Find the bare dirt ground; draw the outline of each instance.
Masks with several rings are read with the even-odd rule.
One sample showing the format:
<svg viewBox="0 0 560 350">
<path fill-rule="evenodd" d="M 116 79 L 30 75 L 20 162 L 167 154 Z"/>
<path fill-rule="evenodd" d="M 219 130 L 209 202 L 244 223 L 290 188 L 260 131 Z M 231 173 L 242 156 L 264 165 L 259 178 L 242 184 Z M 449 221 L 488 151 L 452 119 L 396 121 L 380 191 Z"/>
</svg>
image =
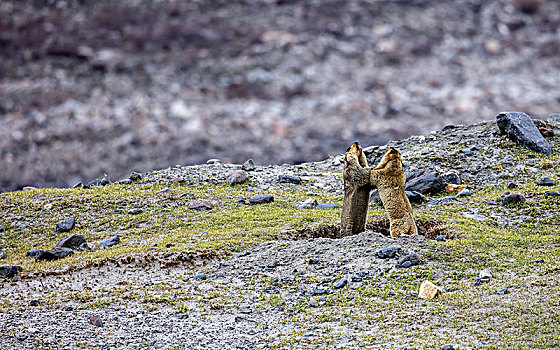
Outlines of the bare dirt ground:
<svg viewBox="0 0 560 350">
<path fill-rule="evenodd" d="M 172 165 L 199 163 L 213 157 L 238 164 L 252 157 L 257 164 L 315 161 L 340 152 L 355 139 L 370 146 L 439 128 L 447 124 L 463 124 L 492 119 L 501 110 L 521 110 L 539 118 L 560 110 L 558 79 L 560 75 L 560 3 L 546 0 L 539 6 L 520 9 L 509 0 L 385 1 L 279 1 L 261 0 L 229 1 L 127 1 L 3 1 L 0 5 L 0 191 L 14 190 L 25 186 L 68 186 L 108 174 L 115 181 L 132 170 L 147 171 Z"/>
</svg>

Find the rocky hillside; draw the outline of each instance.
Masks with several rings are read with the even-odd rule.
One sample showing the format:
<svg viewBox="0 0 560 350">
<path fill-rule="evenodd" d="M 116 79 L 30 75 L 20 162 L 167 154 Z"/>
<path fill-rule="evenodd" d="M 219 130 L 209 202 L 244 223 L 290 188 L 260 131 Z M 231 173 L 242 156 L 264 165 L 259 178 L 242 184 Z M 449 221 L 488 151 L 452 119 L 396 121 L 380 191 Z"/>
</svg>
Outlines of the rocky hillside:
<svg viewBox="0 0 560 350">
<path fill-rule="evenodd" d="M 31 1 L 3 0 L 0 5 L 0 191 L 14 190 L 30 185 L 67 187 L 108 174 L 112 180 L 123 177 L 132 169 L 143 172 L 170 166 L 202 163 L 211 157 L 238 164 L 252 157 L 257 164 L 292 164 L 320 160 L 338 153 L 356 139 L 371 145 L 429 132 L 450 124 L 469 124 L 489 119 L 499 110 L 523 110 L 540 119 L 560 110 L 558 79 L 560 75 L 560 2 L 552 0 L 460 0 L 431 1 L 409 0 L 345 0 L 137 1 L 117 2 L 108 0 L 60 1 Z"/>
<path fill-rule="evenodd" d="M 135 174 L 115 183 L 100 179 L 73 189 L 34 189 L 0 194 L 0 322 L 3 326 L 0 347 L 24 349 L 133 348 L 138 347 L 196 349 L 250 348 L 266 349 L 367 348 L 428 348 L 432 349 L 495 348 L 547 349 L 559 347 L 560 239 L 559 233 L 560 169 L 560 125 L 556 122 L 533 121 L 518 114 L 510 114 L 498 124 L 490 122 L 468 126 L 447 126 L 444 130 L 389 143 L 402 152 L 408 176 L 407 186 L 421 236 L 388 238 L 388 223 L 382 207 L 374 203 L 369 207 L 368 230 L 358 235 L 335 239 L 342 205 L 342 154 L 320 162 L 286 165 L 226 164 L 219 162 Z M 435 284 L 436 297 L 425 299 L 419 287 L 427 280 Z M 387 146 L 373 146 L 366 149 L 370 163 L 374 163 Z"/>
</svg>

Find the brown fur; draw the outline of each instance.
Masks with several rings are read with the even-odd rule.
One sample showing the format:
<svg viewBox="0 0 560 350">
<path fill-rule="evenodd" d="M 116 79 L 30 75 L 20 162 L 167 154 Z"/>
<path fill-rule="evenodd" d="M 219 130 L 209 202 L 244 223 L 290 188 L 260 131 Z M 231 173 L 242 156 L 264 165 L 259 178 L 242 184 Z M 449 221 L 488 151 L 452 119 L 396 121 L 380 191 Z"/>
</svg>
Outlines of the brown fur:
<svg viewBox="0 0 560 350">
<path fill-rule="evenodd" d="M 343 173 L 344 187 L 344 201 L 342 210 L 341 227 L 340 237 L 359 233 L 365 230 L 366 219 L 370 193 L 373 188 L 368 184 L 370 176 L 366 158 L 359 144 L 356 142 L 347 149 L 345 156 L 345 168 Z"/>
<path fill-rule="evenodd" d="M 370 191 L 376 187 L 390 219 L 390 228 L 391 236 L 398 237 L 404 234 L 417 234 L 417 229 L 413 215 L 412 208 L 404 190 L 406 176 L 402 168 L 402 159 L 400 154 L 395 148 L 389 148 L 377 166 L 373 169 L 367 166 L 367 161 L 358 142 L 349 147 L 345 155 L 345 167 L 343 175 L 345 196 L 342 211 L 341 236 L 356 234 L 365 230 Z"/>
</svg>

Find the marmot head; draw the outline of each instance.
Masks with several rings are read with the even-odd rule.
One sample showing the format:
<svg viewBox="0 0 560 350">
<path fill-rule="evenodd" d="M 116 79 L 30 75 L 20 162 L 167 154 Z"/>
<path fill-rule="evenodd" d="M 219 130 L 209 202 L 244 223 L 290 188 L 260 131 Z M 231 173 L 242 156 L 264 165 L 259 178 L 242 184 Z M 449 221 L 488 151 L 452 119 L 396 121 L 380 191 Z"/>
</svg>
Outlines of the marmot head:
<svg viewBox="0 0 560 350">
<path fill-rule="evenodd" d="M 402 168 L 402 158 L 399 152 L 399 151 L 392 147 L 389 147 L 383 157 L 379 163 L 375 168 L 376 169 L 381 169 L 386 167 L 389 166 Z"/>
<path fill-rule="evenodd" d="M 349 165 L 355 165 L 359 164 L 360 166 L 365 167 L 367 166 L 367 161 L 362 149 L 359 143 L 358 142 L 354 142 L 346 151 L 346 153 L 344 159 L 345 163 L 345 167 Z"/>
</svg>

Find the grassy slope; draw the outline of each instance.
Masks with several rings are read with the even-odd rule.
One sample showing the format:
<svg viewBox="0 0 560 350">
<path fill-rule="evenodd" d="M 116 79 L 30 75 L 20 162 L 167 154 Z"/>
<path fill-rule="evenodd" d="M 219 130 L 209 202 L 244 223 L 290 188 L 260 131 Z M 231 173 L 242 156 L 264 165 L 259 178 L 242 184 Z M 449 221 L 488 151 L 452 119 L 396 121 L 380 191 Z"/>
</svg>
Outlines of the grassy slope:
<svg viewBox="0 0 560 350">
<path fill-rule="evenodd" d="M 560 189 L 560 185 L 550 188 L 535 186 L 535 175 L 516 180 L 521 186 L 515 190 L 528 196 L 527 203 L 506 207 L 499 202 L 506 186 L 479 188 L 466 205 L 457 204 L 415 208 L 416 215 L 423 219 L 435 219 L 444 224 L 460 238 L 442 243 L 430 241 L 418 248 L 426 259 L 426 264 L 369 279 L 357 290 L 341 290 L 327 296 L 326 304 L 317 308 L 307 304 L 287 305 L 278 297 L 263 295 L 257 307 L 268 308 L 279 304 L 286 308 L 285 323 L 294 323 L 293 332 L 269 340 L 278 348 L 309 347 L 329 347 L 343 341 L 365 347 L 400 347 L 439 348 L 442 344 L 457 343 L 476 348 L 489 341 L 491 349 L 516 348 L 560 348 L 560 252 L 560 197 L 542 197 L 543 192 Z M 306 186 L 293 186 L 293 190 L 275 192 L 275 202 L 266 205 L 248 206 L 236 203 L 237 198 L 251 196 L 245 186 L 193 186 L 171 185 L 171 192 L 158 194 L 166 185 L 114 185 L 90 190 L 68 189 L 44 189 L 0 194 L 0 223 L 7 228 L 0 236 L 9 256 L 2 265 L 22 265 L 25 273 L 77 268 L 109 259 L 171 251 L 198 254 L 225 254 L 246 249 L 262 241 L 273 239 L 283 232 L 316 225 L 331 225 L 339 220 L 340 210 L 296 210 L 295 203 L 305 197 Z M 195 307 L 210 311 L 227 307 L 240 302 L 248 290 L 232 290 L 227 286 L 215 286 L 210 297 L 206 293 L 193 300 L 171 281 L 143 287 L 142 295 L 137 293 L 133 282 L 123 286 L 113 286 L 96 296 L 90 291 L 73 292 L 52 299 L 51 306 L 56 307 L 66 299 L 82 300 L 84 308 L 104 307 L 124 298 L 139 298 L 150 312 L 162 305 L 174 307 L 179 314 Z M 78 254 L 55 262 L 36 262 L 24 254 L 30 248 L 49 249 L 64 235 L 54 232 L 56 222 L 74 216 L 78 222 L 73 232 L 84 234 L 89 243 L 120 234 L 123 243 L 110 249 Z M 424 279 L 429 279 L 448 290 L 439 298 L 430 302 L 411 297 Z M 544 171 L 557 177 L 560 171 L 558 154 L 547 158 L 519 149 L 518 161 L 523 162 L 526 157 L 541 157 Z M 189 210 L 187 205 L 203 199 L 214 202 L 214 209 L 204 212 Z M 483 268 L 490 268 L 494 276 L 489 282 L 475 287 L 474 279 Z M 276 287 L 286 292 L 305 282 L 295 280 Z M 467 210 L 486 215 L 486 220 L 478 221 L 463 215 Z M 321 195 L 319 201 L 343 202 L 340 196 Z M 522 219 L 507 225 L 500 225 L 498 218 Z M 3 303 L 2 313 L 17 306 L 6 299 Z M 127 214 L 131 208 L 143 208 L 142 214 Z M 306 337 L 306 333 L 311 330 L 322 336 Z M 359 331 L 359 339 L 352 339 L 352 333 Z M 507 294 L 496 293 L 503 288 L 509 289 Z M 265 278 L 255 284 L 272 283 Z M 372 210 L 371 214 L 382 214 L 379 209 Z M 174 247 L 166 248 L 167 243 L 175 243 Z M 533 262 L 541 257 L 545 263 Z"/>
</svg>

